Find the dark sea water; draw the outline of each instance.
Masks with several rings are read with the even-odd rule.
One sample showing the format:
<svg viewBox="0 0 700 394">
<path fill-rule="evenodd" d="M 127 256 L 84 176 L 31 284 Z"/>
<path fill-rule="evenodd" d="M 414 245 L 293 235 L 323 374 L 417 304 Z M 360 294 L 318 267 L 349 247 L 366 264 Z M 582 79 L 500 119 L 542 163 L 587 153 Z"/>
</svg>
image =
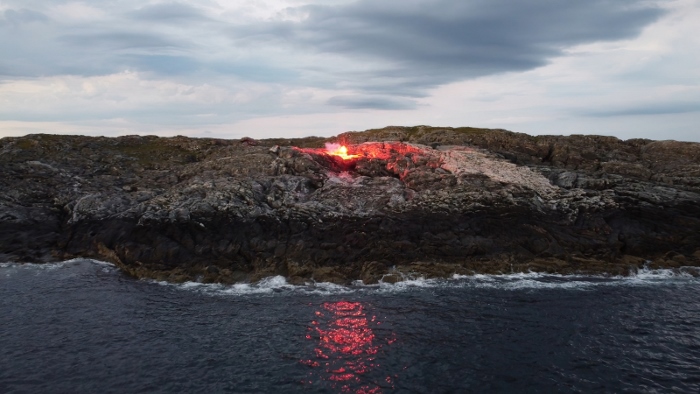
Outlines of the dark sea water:
<svg viewBox="0 0 700 394">
<path fill-rule="evenodd" d="M 310 392 L 333 393 L 430 392 L 700 392 L 700 279 L 664 271 L 646 271 L 629 278 L 569 277 L 537 275 L 481 276 L 443 281 L 416 280 L 393 285 L 343 287 L 326 285 L 293 287 L 277 276 L 257 285 L 222 286 L 194 284 L 174 285 L 130 279 L 108 264 L 84 260 L 48 265 L 0 264 L 0 393 L 152 393 L 197 392 L 268 393 Z"/>
</svg>

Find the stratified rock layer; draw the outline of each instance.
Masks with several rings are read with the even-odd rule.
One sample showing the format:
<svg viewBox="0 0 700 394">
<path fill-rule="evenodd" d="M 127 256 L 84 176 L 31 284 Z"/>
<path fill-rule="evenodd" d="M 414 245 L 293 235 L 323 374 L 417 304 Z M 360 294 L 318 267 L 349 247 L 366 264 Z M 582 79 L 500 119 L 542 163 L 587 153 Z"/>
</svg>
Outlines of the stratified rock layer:
<svg viewBox="0 0 700 394">
<path fill-rule="evenodd" d="M 130 275 L 178 281 L 191 279 L 228 282 L 259 279 L 271 275 L 286 275 L 293 283 L 312 280 L 344 283 L 361 278 L 365 283 L 396 280 L 408 274 L 443 277 L 458 274 L 532 271 L 625 274 L 645 265 L 697 272 L 687 267 L 700 265 L 700 144 L 674 141 L 624 140 L 599 136 L 531 136 L 500 130 L 417 127 L 396 127 L 348 133 L 329 139 L 228 140 L 126 136 L 117 138 L 41 135 L 0 139 L 0 261 L 45 262 L 80 256 L 113 261 Z M 343 141 L 357 158 L 347 160 L 326 154 L 323 143 Z"/>
</svg>

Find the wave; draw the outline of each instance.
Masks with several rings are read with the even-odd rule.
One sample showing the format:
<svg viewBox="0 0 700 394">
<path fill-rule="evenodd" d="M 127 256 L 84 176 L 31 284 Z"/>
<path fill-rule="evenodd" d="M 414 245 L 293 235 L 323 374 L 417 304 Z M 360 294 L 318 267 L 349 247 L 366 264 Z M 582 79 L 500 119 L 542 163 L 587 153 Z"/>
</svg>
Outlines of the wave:
<svg viewBox="0 0 700 394">
<path fill-rule="evenodd" d="M 402 280 L 396 283 L 380 280 L 378 284 L 366 285 L 359 280 L 348 286 L 324 282 L 308 282 L 302 285 L 289 284 L 283 276 L 272 276 L 255 283 L 239 283 L 230 285 L 193 282 L 175 283 L 151 280 L 144 281 L 177 289 L 211 295 L 238 296 L 242 295 L 305 294 L 327 295 L 357 293 L 398 293 L 423 289 L 450 288 L 498 289 L 511 291 L 534 290 L 563 289 L 582 291 L 590 290 L 603 286 L 649 286 L 669 284 L 700 284 L 700 267 L 683 267 L 678 269 L 654 269 L 644 268 L 635 271 L 626 276 L 584 275 L 563 275 L 532 272 L 495 275 L 480 274 L 470 275 L 454 275 L 450 278 L 440 279 L 427 279 L 421 276 L 414 276 L 397 273 L 391 273 L 392 278 L 399 274 Z M 0 267 L 8 274 L 21 270 L 49 271 L 89 265 L 100 267 L 103 272 L 118 272 L 118 268 L 110 263 L 92 259 L 77 258 L 61 262 L 40 264 L 8 262 L 1 262 Z"/>
<path fill-rule="evenodd" d="M 47 270 L 47 271 L 78 266 L 86 264 L 90 264 L 106 268 L 111 268 L 118 269 L 114 264 L 98 260 L 85 258 L 76 258 L 59 262 L 47 263 L 35 263 L 13 262 L 0 262 L 0 268 L 26 269 L 29 270 Z"/>
<path fill-rule="evenodd" d="M 355 281 L 352 285 L 346 286 L 323 282 L 309 282 L 303 285 L 289 284 L 283 276 L 275 276 L 266 278 L 257 283 L 241 283 L 232 285 L 210 284 L 195 282 L 186 282 L 182 284 L 175 284 L 167 282 L 154 282 L 162 285 L 214 295 L 279 294 L 313 294 L 324 295 L 358 293 L 397 293 L 416 290 L 442 288 L 475 288 L 509 290 L 513 291 L 528 290 L 566 289 L 584 291 L 603 286 L 651 286 L 669 284 L 700 284 L 700 268 L 692 267 L 686 267 L 679 269 L 641 269 L 626 276 L 582 275 L 570 275 L 548 274 L 534 272 L 497 275 L 476 274 L 467 276 L 454 274 L 452 278 L 442 279 L 427 279 L 423 277 L 404 276 L 402 281 L 391 283 L 380 281 L 373 285 L 365 285 L 360 281 Z"/>
<path fill-rule="evenodd" d="M 567 275 L 532 272 L 501 275 L 482 275 L 478 274 L 472 276 L 454 275 L 452 279 L 459 281 L 454 285 L 460 287 L 493 288 L 508 290 L 535 289 L 564 289 L 587 290 L 602 286 L 644 286 L 677 283 L 700 283 L 700 267 L 683 267 L 679 269 L 656 269 L 644 268 L 630 272 L 628 276 L 590 275 Z"/>
<path fill-rule="evenodd" d="M 214 283 L 186 282 L 178 284 L 162 281 L 150 281 L 159 285 L 173 287 L 180 289 L 194 291 L 206 294 L 219 295 L 237 295 L 260 294 L 275 294 L 282 293 L 301 292 L 309 294 L 340 294 L 353 292 L 355 288 L 326 282 L 318 283 L 308 283 L 304 285 L 295 285 L 288 283 L 286 279 L 282 276 L 271 276 L 263 279 L 256 283 L 239 283 L 231 285 L 216 284 Z"/>
</svg>

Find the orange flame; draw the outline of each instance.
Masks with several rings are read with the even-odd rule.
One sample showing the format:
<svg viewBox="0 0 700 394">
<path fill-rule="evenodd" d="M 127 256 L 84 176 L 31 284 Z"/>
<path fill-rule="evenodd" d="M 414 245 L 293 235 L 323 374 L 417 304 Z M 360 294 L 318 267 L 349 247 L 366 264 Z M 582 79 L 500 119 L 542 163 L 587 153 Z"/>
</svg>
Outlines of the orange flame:
<svg viewBox="0 0 700 394">
<path fill-rule="evenodd" d="M 327 143 L 326 148 L 327 154 L 334 156 L 338 156 L 344 160 L 347 160 L 360 157 L 360 155 L 352 154 L 348 154 L 348 150 L 345 145 L 337 144 L 333 144 Z"/>
</svg>

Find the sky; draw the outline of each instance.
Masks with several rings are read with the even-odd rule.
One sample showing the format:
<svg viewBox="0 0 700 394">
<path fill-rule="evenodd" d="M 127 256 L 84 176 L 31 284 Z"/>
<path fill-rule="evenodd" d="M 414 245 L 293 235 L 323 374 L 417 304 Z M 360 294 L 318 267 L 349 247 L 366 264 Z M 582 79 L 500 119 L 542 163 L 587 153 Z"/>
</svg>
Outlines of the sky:
<svg viewBox="0 0 700 394">
<path fill-rule="evenodd" d="M 700 0 L 521 0 L 207 0 L 175 1 L 123 0 L 0 0 L 0 137 L 42 133 L 116 136 L 129 134 L 229 138 L 331 136 L 347 131 L 398 125 L 461 126 L 499 128 L 536 135 L 599 134 L 627 138 L 671 139 L 700 142 Z"/>
</svg>

